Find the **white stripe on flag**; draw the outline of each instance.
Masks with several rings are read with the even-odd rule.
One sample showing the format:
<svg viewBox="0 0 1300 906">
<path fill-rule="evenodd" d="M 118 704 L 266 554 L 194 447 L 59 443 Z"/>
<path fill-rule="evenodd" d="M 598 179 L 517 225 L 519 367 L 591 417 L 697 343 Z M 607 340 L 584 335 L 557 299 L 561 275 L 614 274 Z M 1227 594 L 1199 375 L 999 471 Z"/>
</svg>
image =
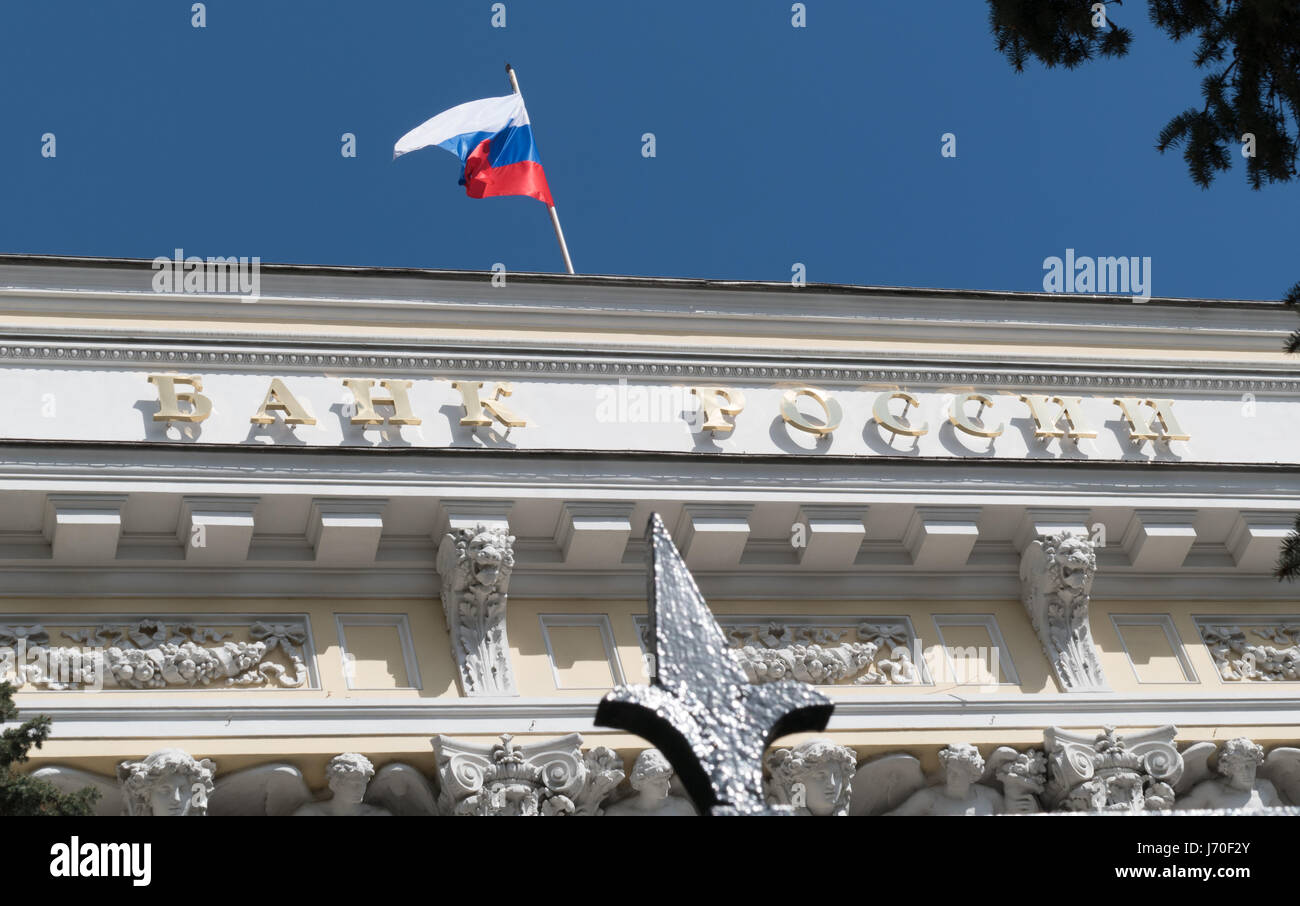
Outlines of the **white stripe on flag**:
<svg viewBox="0 0 1300 906">
<path fill-rule="evenodd" d="M 415 150 L 436 145 L 462 134 L 483 132 L 494 133 L 501 131 L 511 124 L 522 125 L 529 121 L 520 94 L 512 94 L 507 96 L 483 99 L 464 103 L 442 112 L 411 130 L 399 139 L 394 148 L 394 158 Z"/>
</svg>

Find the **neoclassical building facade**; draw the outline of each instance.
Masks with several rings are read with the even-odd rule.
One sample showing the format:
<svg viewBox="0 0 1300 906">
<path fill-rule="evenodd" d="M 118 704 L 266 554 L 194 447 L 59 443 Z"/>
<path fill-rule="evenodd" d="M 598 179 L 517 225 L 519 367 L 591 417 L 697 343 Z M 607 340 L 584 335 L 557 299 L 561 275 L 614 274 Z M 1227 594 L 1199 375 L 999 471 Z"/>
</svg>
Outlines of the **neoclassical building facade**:
<svg viewBox="0 0 1300 906">
<path fill-rule="evenodd" d="M 656 668 L 646 609 L 648 524 L 656 513 L 698 585 L 748 683 L 810 683 L 836 705 L 825 732 L 780 740 L 765 758 L 769 800 L 812 815 L 1300 807 L 1300 594 L 1270 573 L 1300 505 L 1300 375 L 1281 349 L 1295 315 L 1272 303 L 519 274 L 261 265 L 254 296 L 198 260 L 163 282 L 156 261 L 1 256 L 0 657 L 24 714 L 50 714 L 55 733 L 30 766 L 64 787 L 99 786 L 104 814 L 688 814 L 693 810 L 666 759 L 636 736 L 595 725 L 596 703 L 614 687 L 648 682 Z"/>
</svg>

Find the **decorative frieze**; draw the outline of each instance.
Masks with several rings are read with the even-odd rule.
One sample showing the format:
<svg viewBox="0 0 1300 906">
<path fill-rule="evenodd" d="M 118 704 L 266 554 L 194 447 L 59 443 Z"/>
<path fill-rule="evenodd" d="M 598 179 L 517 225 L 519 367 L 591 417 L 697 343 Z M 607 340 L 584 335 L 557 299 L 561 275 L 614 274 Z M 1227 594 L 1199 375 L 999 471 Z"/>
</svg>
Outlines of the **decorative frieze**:
<svg viewBox="0 0 1300 906">
<path fill-rule="evenodd" d="M 1092 538 L 1066 531 L 1029 542 L 1023 554 L 1020 569 L 1023 601 L 1063 692 L 1109 691 L 1101 667 L 1089 624 L 1090 592 L 1097 565 L 1095 546 Z"/>
<path fill-rule="evenodd" d="M 269 764 L 238 771 L 218 779 L 210 803 L 210 814 L 217 816 L 239 815 L 298 816 L 415 816 L 436 814 L 436 796 L 430 783 L 416 768 L 400 763 L 389 764 L 377 772 L 369 758 L 358 753 L 344 753 L 331 759 L 326 769 L 327 790 L 313 794 L 300 770 L 289 764 Z"/>
<path fill-rule="evenodd" d="M 1196 743 L 1183 751 L 1184 773 L 1176 788 L 1178 798 L 1174 808 L 1182 810 L 1205 809 L 1232 809 L 1252 812 L 1287 805 L 1279 790 L 1285 790 L 1292 803 L 1300 804 L 1300 748 L 1278 747 L 1266 756 L 1263 747 L 1244 737 L 1226 740 L 1220 752 L 1213 742 Z M 1210 759 L 1217 754 L 1216 764 L 1211 771 Z"/>
<path fill-rule="evenodd" d="M 863 686 L 914 685 L 930 682 L 923 661 L 916 657 L 918 646 L 910 621 L 905 618 L 856 618 L 783 617 L 773 620 L 722 616 L 716 618 L 729 646 L 728 654 L 742 667 L 749 682 L 759 684 L 791 679 L 814 685 L 846 685 Z M 648 651 L 649 621 L 639 616 L 636 621 L 643 649 Z"/>
<path fill-rule="evenodd" d="M 1300 747 L 1281 746 L 1268 750 L 1246 738 L 1194 743 L 1178 751 L 1173 726 L 1121 735 L 1110 727 L 1094 737 L 1046 729 L 1043 748 L 996 747 L 985 760 L 973 744 L 953 743 L 939 750 L 940 773 L 927 779 L 915 754 L 895 752 L 857 764 L 856 751 L 823 738 L 769 751 L 764 761 L 769 812 L 802 815 L 974 815 L 1082 812 L 1104 814 L 1181 810 L 1206 813 L 1300 815 Z M 32 775 L 70 793 L 90 787 L 100 792 L 97 815 L 385 816 L 480 815 L 682 816 L 699 814 L 690 801 L 674 792 L 674 770 L 660 750 L 646 749 L 637 756 L 629 777 L 630 793 L 618 790 L 625 768 L 617 753 L 602 745 L 583 752 L 579 734 L 519 745 L 507 733 L 495 745 L 468 743 L 437 735 L 432 741 L 439 772 L 434 782 L 410 764 L 390 763 L 376 771 L 370 757 L 354 752 L 333 757 L 326 769 L 327 789 L 313 793 L 299 768 L 287 763 L 266 764 L 215 777 L 216 764 L 177 749 L 161 749 L 140 760 L 122 762 L 112 777 L 59 764 L 40 768 Z"/>
<path fill-rule="evenodd" d="M 98 816 L 203 816 L 208 813 L 209 798 L 214 789 L 215 763 L 209 759 L 196 759 L 181 749 L 165 748 L 156 751 L 141 760 L 120 762 L 113 778 L 62 765 L 44 767 L 33 772 L 33 777 L 50 783 L 63 792 L 75 793 L 88 788 L 100 793 L 95 808 Z"/>
<path fill-rule="evenodd" d="M 879 787 L 895 799 L 906 793 L 906 797 L 899 805 L 882 813 L 891 816 L 920 816 L 933 815 L 950 816 L 999 814 L 1003 811 L 1004 799 L 998 791 L 980 782 L 986 774 L 985 762 L 976 747 L 967 743 L 952 743 L 939 751 L 941 772 L 937 783 L 925 784 L 918 765 L 912 765 L 905 760 L 912 756 L 888 757 L 867 763 L 855 776 L 854 782 Z M 889 802 L 873 796 L 868 802 L 868 813 L 879 813 L 873 810 Z"/>
<path fill-rule="evenodd" d="M 307 650 L 309 635 L 304 621 L 276 622 L 253 620 L 242 631 L 249 640 L 232 641 L 233 632 L 169 617 L 145 618 L 130 622 L 100 623 L 89 628 L 63 630 L 60 635 L 76 645 L 51 644 L 50 633 L 43 624 L 0 625 L 0 677 L 14 676 L 18 683 L 54 690 L 111 687 L 133 689 L 196 688 L 217 686 L 299 688 L 313 685 Z"/>
<path fill-rule="evenodd" d="M 1197 619 L 1197 627 L 1222 680 L 1232 682 L 1291 682 L 1300 680 L 1300 617 L 1278 617 L 1249 618 L 1237 617 L 1231 622 L 1211 618 Z"/>
</svg>

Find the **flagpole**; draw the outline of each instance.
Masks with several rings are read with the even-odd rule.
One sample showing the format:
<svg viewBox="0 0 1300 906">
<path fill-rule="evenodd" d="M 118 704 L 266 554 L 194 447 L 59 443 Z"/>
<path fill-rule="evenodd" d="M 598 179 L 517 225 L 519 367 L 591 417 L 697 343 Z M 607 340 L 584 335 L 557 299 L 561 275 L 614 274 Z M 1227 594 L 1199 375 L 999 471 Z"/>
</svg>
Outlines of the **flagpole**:
<svg viewBox="0 0 1300 906">
<path fill-rule="evenodd" d="M 568 274 L 575 274 L 574 269 L 555 206 L 550 204 L 548 210 L 563 257 Z M 522 95 L 515 72 L 508 62 L 506 68 L 514 93 Z"/>
</svg>

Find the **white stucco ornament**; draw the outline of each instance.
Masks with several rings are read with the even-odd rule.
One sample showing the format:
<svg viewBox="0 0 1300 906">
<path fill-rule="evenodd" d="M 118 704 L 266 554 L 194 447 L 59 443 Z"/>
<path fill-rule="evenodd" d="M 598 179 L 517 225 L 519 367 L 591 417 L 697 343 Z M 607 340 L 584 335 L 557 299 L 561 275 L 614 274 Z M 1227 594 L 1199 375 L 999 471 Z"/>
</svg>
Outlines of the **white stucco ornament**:
<svg viewBox="0 0 1300 906">
<path fill-rule="evenodd" d="M 1212 742 L 1198 743 L 1188 747 L 1182 754 L 1186 768 L 1184 775 L 1176 789 L 1178 797 L 1173 807 L 1180 810 L 1228 808 L 1254 812 L 1267 808 L 1300 803 L 1300 749 L 1285 747 L 1275 748 L 1266 758 L 1263 747 L 1244 737 L 1237 737 L 1226 741 L 1219 753 L 1214 773 L 1210 771 L 1209 760 L 1218 747 Z M 1279 785 L 1288 793 L 1285 797 L 1279 790 Z"/>
<path fill-rule="evenodd" d="M 1107 727 L 1094 738 L 1053 728 L 1044 732 L 1050 778 L 1044 792 L 1045 802 L 1053 808 L 1071 811 L 1109 811 L 1132 812 L 1167 809 L 1173 805 L 1174 788 L 1182 778 L 1184 763 L 1173 742 L 1178 730 L 1171 725 L 1157 729 L 1119 735 L 1113 727 Z"/>
<path fill-rule="evenodd" d="M 42 625 L 0 626 L 0 646 L 14 646 L 18 639 L 24 639 L 31 662 L 19 666 L 17 680 L 42 688 L 61 690 L 102 685 L 126 689 L 204 688 L 211 687 L 272 687 L 297 688 L 309 685 L 310 675 L 304 646 L 308 636 L 304 624 L 254 621 L 246 628 L 251 641 L 231 641 L 229 632 L 185 622 L 174 623 L 147 617 L 131 623 L 99 624 L 93 628 L 62 632 L 75 646 L 51 644 L 48 631 Z"/>
<path fill-rule="evenodd" d="M 491 816 L 599 815 L 601 802 L 624 778 L 622 763 L 614 751 L 601 745 L 583 753 L 579 733 L 539 743 L 516 744 L 510 734 L 502 734 L 498 743 L 491 745 L 463 742 L 443 736 L 435 736 L 432 741 L 438 765 L 440 784 L 438 808 L 442 815 Z"/>
<path fill-rule="evenodd" d="M 1058 681 L 1065 692 L 1088 692 L 1109 691 L 1101 668 L 1089 623 L 1090 592 L 1097 566 L 1095 546 L 1090 538 L 1067 531 L 1030 542 L 1023 554 L 1020 569 L 1023 601 Z"/>
<path fill-rule="evenodd" d="M 604 807 L 603 814 L 611 816 L 693 816 L 697 814 L 691 802 L 687 798 L 671 793 L 674 770 L 665 757 L 656 749 L 647 749 L 638 755 L 628 780 L 634 794 Z"/>
<path fill-rule="evenodd" d="M 466 695 L 517 695 L 510 659 L 510 650 L 506 632 L 506 612 L 510 577 L 514 567 L 514 537 L 501 525 L 480 524 L 470 528 L 455 529 L 444 536 L 437 555 L 437 570 L 442 580 L 441 596 L 452 646 Z"/>
<path fill-rule="evenodd" d="M 774 803 L 793 807 L 796 814 L 813 816 L 848 815 L 853 780 L 858 758 L 852 749 L 821 739 L 806 740 L 793 748 L 779 748 L 768 755 L 766 764 L 771 776 L 769 794 Z"/>
<path fill-rule="evenodd" d="M 984 776 L 985 763 L 976 747 L 966 743 L 955 743 L 940 749 L 941 783 L 915 791 L 899 806 L 885 814 L 899 816 L 938 815 L 942 816 L 983 815 L 999 814 L 1003 809 L 1003 796 L 995 790 L 978 782 Z"/>
<path fill-rule="evenodd" d="M 214 815 L 323 816 L 412 816 L 436 814 L 435 795 L 429 782 L 416 768 L 400 763 L 386 765 L 377 772 L 368 758 L 358 753 L 344 753 L 331 759 L 326 769 L 327 789 L 313 794 L 301 771 L 293 765 L 281 763 L 261 765 L 218 778 L 209 813 Z"/>
<path fill-rule="evenodd" d="M 1010 747 L 1004 746 L 996 749 L 987 760 L 984 784 L 991 785 L 990 781 L 995 781 L 1002 786 L 1004 801 L 1004 814 L 1030 814 L 1042 811 L 1040 796 L 1045 789 L 1047 770 L 1046 757 L 1041 750 L 1035 749 L 1019 752 Z"/>
<path fill-rule="evenodd" d="M 121 762 L 116 772 L 121 783 L 128 816 L 202 816 L 207 814 L 209 797 L 214 789 L 213 778 L 217 766 L 209 759 L 195 759 L 181 749 L 167 748 L 152 753 L 140 762 Z"/>
</svg>

